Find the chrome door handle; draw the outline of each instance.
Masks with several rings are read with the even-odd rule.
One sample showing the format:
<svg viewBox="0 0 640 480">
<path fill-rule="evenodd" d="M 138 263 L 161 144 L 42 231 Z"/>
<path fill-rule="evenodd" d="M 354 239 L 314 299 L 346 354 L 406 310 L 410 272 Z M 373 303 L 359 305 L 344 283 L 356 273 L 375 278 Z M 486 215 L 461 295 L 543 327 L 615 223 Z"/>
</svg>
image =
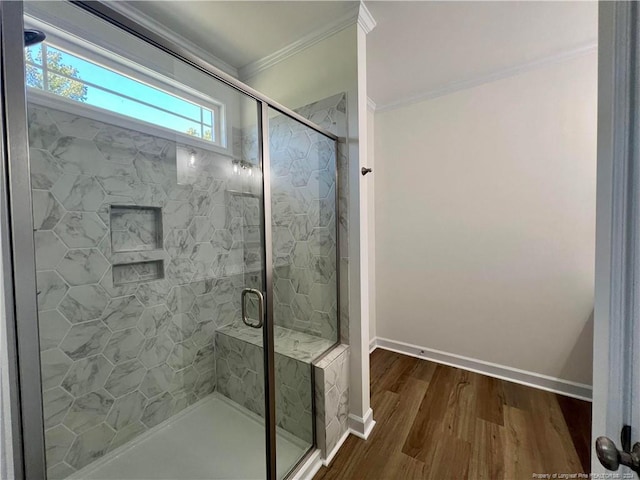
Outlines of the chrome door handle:
<svg viewBox="0 0 640 480">
<path fill-rule="evenodd" d="M 264 314 L 264 298 L 263 293 L 259 290 L 251 288 L 246 288 L 242 290 L 241 298 L 242 318 L 244 324 L 250 327 L 258 329 L 262 328 L 263 324 Z M 246 307 L 246 298 L 248 294 L 253 294 L 257 296 L 258 300 L 258 322 L 254 323 L 250 322 L 247 314 Z"/>
</svg>

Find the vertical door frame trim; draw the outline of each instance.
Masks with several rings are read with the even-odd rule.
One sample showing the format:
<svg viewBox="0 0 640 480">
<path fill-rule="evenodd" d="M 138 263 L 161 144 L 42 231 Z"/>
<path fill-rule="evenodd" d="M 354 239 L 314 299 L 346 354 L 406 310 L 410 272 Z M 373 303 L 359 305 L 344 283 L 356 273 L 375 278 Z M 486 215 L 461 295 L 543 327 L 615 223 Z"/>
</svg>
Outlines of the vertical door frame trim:
<svg viewBox="0 0 640 480">
<path fill-rule="evenodd" d="M 269 147 L 269 105 L 263 101 L 259 103 L 260 109 L 259 124 L 259 144 L 263 184 L 262 207 L 262 219 L 263 225 L 262 232 L 263 262 L 264 268 L 263 283 L 265 290 L 265 322 L 263 326 L 264 384 L 265 400 L 265 427 L 267 480 L 277 480 L 276 453 L 275 364 L 273 286 L 273 237 L 271 217 L 271 169 Z"/>
<path fill-rule="evenodd" d="M 0 229 L 2 233 L 2 253 L 6 322 L 5 329 L 12 344 L 8 346 L 15 364 L 9 365 L 10 374 L 17 373 L 19 377 L 10 379 L 14 391 L 11 396 L 18 403 L 10 406 L 12 415 L 17 415 L 10 421 L 21 430 L 14 438 L 14 460 L 15 478 L 46 478 L 44 430 L 37 307 L 36 280 L 28 135 L 24 64 L 23 27 L 23 2 L 2 2 L 0 13 L 2 71 L 0 81 L 2 85 L 2 122 L 4 141 L 2 164 L 2 205 Z"/>
<path fill-rule="evenodd" d="M 606 473 L 597 458 L 594 447 L 597 436 L 606 435 L 618 442 L 623 424 L 640 425 L 637 415 L 632 413 L 633 397 L 632 379 L 640 375 L 633 367 L 640 354 L 638 338 L 639 328 L 640 297 L 633 292 L 640 277 L 640 260 L 638 246 L 640 231 L 638 191 L 640 186 L 638 149 L 640 116 L 637 96 L 634 91 L 638 80 L 637 39 L 638 6 L 632 2 L 600 2 L 598 18 L 599 30 L 598 53 L 598 136 L 595 281 L 594 320 L 592 453 L 592 473 Z M 640 439 L 637 427 L 632 440 Z"/>
</svg>

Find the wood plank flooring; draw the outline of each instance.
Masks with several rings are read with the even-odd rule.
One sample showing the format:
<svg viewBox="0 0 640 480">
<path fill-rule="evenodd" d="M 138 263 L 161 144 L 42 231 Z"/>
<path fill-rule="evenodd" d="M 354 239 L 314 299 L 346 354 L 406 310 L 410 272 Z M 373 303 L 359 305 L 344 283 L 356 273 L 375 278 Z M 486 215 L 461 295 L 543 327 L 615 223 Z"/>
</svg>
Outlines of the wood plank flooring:
<svg viewBox="0 0 640 480">
<path fill-rule="evenodd" d="M 589 403 L 450 367 L 379 349 L 371 354 L 371 403 L 377 423 L 368 441 L 364 442 L 351 434 L 329 467 L 322 467 L 314 480 L 459 479 L 481 479 L 500 480 L 531 479 L 533 473 L 584 473 L 589 471 L 590 449 L 591 408 Z"/>
</svg>

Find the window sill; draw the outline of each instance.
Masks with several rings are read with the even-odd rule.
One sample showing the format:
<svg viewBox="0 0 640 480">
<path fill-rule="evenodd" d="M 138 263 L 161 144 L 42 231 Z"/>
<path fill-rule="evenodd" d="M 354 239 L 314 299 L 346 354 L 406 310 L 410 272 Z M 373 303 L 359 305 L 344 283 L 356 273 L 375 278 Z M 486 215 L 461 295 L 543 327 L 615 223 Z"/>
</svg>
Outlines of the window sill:
<svg viewBox="0 0 640 480">
<path fill-rule="evenodd" d="M 155 125 L 130 117 L 72 100 L 31 87 L 27 87 L 27 102 L 42 106 L 59 110 L 72 114 L 109 124 L 122 128 L 129 129 L 155 136 L 184 145 L 191 146 L 227 156 L 233 156 L 230 147 L 222 147 L 205 140 Z"/>
</svg>

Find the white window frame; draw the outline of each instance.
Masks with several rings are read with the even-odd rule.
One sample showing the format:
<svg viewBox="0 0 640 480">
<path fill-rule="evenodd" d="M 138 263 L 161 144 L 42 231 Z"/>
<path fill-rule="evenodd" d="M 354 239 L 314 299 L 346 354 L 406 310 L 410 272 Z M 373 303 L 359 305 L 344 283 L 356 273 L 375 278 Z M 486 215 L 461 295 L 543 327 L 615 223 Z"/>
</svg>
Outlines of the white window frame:
<svg viewBox="0 0 640 480">
<path fill-rule="evenodd" d="M 47 35 L 45 42 L 55 48 L 126 77 L 207 109 L 214 113 L 212 131 L 215 141 L 211 141 L 137 118 L 86 103 L 69 99 L 46 90 L 28 86 L 29 101 L 50 108 L 59 109 L 105 123 L 111 123 L 123 128 L 127 128 L 225 154 L 229 153 L 228 137 L 226 116 L 227 110 L 224 103 L 144 66 L 67 33 L 51 25 L 32 18 L 25 18 L 25 27 L 43 30 Z M 139 102 L 161 110 L 163 107 L 144 102 Z M 88 82 L 78 79 L 82 83 L 93 87 L 93 82 Z M 97 88 L 103 88 L 117 94 L 119 93 L 98 85 Z M 45 58 L 42 66 L 35 67 L 45 69 Z"/>
</svg>

